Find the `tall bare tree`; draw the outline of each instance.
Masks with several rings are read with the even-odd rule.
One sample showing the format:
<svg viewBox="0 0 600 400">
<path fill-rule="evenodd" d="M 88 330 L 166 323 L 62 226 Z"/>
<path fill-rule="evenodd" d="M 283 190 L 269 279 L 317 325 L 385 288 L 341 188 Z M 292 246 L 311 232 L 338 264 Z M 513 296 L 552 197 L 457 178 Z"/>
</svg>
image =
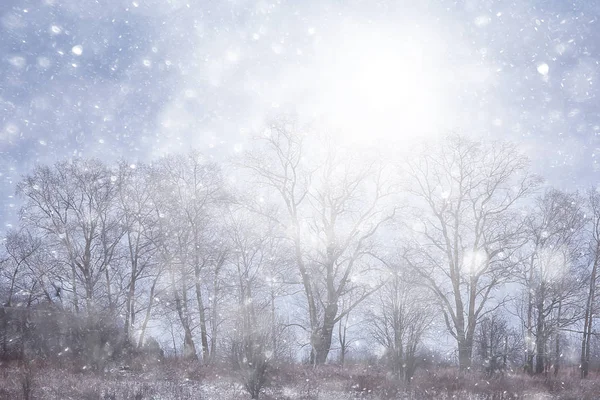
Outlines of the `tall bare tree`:
<svg viewBox="0 0 600 400">
<path fill-rule="evenodd" d="M 441 145 L 427 149 L 414 160 L 409 160 L 407 170 L 409 180 L 406 186 L 408 192 L 414 196 L 416 222 L 411 225 L 413 246 L 412 250 L 406 253 L 405 259 L 437 298 L 449 332 L 456 339 L 460 368 L 464 370 L 470 368 L 475 330 L 479 320 L 498 305 L 500 300 L 491 301 L 494 296 L 494 290 L 509 277 L 513 263 L 512 255 L 523 242 L 523 229 L 517 209 L 517 202 L 532 193 L 540 183 L 540 179 L 528 173 L 528 161 L 514 145 L 506 143 L 486 143 L 455 135 L 447 138 Z"/>
<path fill-rule="evenodd" d="M 7 286 L 2 288 L 4 293 L 2 293 L 3 303 L 4 307 L 13 307 L 15 300 L 15 296 L 23 297 L 21 293 L 26 293 L 31 295 L 35 292 L 42 292 L 36 287 L 41 286 L 36 271 L 42 250 L 42 240 L 25 230 L 17 231 L 12 230 L 8 232 L 4 240 L 4 247 L 5 257 L 0 260 L 0 275 Z"/>
<path fill-rule="evenodd" d="M 98 160 L 77 159 L 71 162 L 60 162 L 51 167 L 39 166 L 17 186 L 17 193 L 24 199 L 25 203 L 21 211 L 21 220 L 25 225 L 39 230 L 46 240 L 51 241 L 64 254 L 70 268 L 71 281 L 69 286 L 62 288 L 71 292 L 73 307 L 77 312 L 80 308 L 80 285 L 82 285 L 86 311 L 91 314 L 98 302 L 102 301 L 108 308 L 115 309 L 116 305 L 113 289 L 114 272 L 111 268 L 117 246 L 123 234 L 120 216 L 115 209 L 115 188 L 111 181 L 112 172 Z"/>
<path fill-rule="evenodd" d="M 559 343 L 560 330 L 576 321 L 581 310 L 579 306 L 582 277 L 578 267 L 579 258 L 581 254 L 581 234 L 585 223 L 583 205 L 583 200 L 576 194 L 550 189 L 536 199 L 534 208 L 527 219 L 526 226 L 529 241 L 524 250 L 527 254 L 523 272 L 527 309 L 525 314 L 526 342 L 526 370 L 532 373 L 543 373 L 551 357 L 547 352 L 547 343 L 551 335 L 555 337 L 555 348 Z M 555 368 L 558 368 L 558 360 L 555 360 Z M 535 366 L 532 364 L 535 356 Z"/>
<path fill-rule="evenodd" d="M 161 196 L 159 214 L 167 217 L 160 219 L 164 237 L 168 237 L 168 242 L 163 242 L 163 256 L 170 260 L 171 266 L 169 270 L 172 291 L 176 309 L 185 332 L 185 353 L 190 357 L 194 357 L 195 347 L 193 342 L 194 314 L 192 309 L 193 305 L 190 297 L 194 298 L 201 341 L 203 361 L 210 362 L 209 326 L 210 316 L 218 314 L 207 312 L 206 299 L 212 295 L 205 292 L 211 288 L 202 284 L 208 268 L 213 277 L 218 275 L 223 263 L 226 252 L 221 242 L 214 236 L 218 234 L 217 213 L 215 209 L 226 201 L 223 178 L 218 165 L 209 161 L 198 152 L 193 151 L 184 155 L 164 157 L 156 166 Z M 212 333 L 216 341 L 216 326 Z"/>
<path fill-rule="evenodd" d="M 369 324 L 371 333 L 376 342 L 385 349 L 385 358 L 390 369 L 396 378 L 410 382 L 417 368 L 417 351 L 422 344 L 423 336 L 434 320 L 434 304 L 431 300 L 431 296 L 418 285 L 411 277 L 411 271 L 400 263 L 390 263 L 388 271 L 389 279 L 386 283 L 368 302 L 367 320 Z"/>
<path fill-rule="evenodd" d="M 369 270 L 380 262 L 372 256 L 376 235 L 381 227 L 395 215 L 395 208 L 385 206 L 385 201 L 393 192 L 392 186 L 387 182 L 384 168 L 376 162 L 363 159 L 331 142 L 309 143 L 296 125 L 288 120 L 277 120 L 270 126 L 266 135 L 258 140 L 263 145 L 256 151 L 247 153 L 243 165 L 252 172 L 256 184 L 266 195 L 274 194 L 279 207 L 275 209 L 256 206 L 257 211 L 269 216 L 288 237 L 294 250 L 295 262 L 306 300 L 311 349 L 310 361 L 314 364 L 324 364 L 331 348 L 334 325 L 376 289 L 376 283 L 364 284 Z M 355 295 L 355 301 L 340 310 L 340 299 L 353 291 Z"/>
<path fill-rule="evenodd" d="M 232 347 L 234 359 L 241 372 L 245 387 L 253 398 L 258 398 L 267 377 L 268 371 L 277 350 L 272 335 L 280 332 L 275 327 L 279 320 L 268 311 L 272 304 L 272 293 L 269 280 L 273 265 L 279 261 L 279 255 L 282 239 L 274 234 L 271 221 L 258 218 L 243 208 L 237 207 L 228 211 L 227 218 L 227 234 L 230 244 L 230 265 L 229 272 L 233 297 L 238 305 L 233 310 L 236 329 L 232 339 Z"/>
<path fill-rule="evenodd" d="M 152 169 L 142 164 L 138 164 L 133 169 L 129 163 L 121 162 L 116 175 L 111 176 L 111 180 L 117 187 L 117 196 L 115 201 L 121 215 L 125 233 L 121 244 L 124 252 L 123 263 L 127 267 L 120 271 L 119 279 L 123 286 L 122 290 L 125 296 L 124 323 L 125 337 L 129 343 L 134 343 L 133 330 L 136 322 L 136 318 L 140 311 L 145 311 L 145 316 L 140 327 L 140 334 L 137 341 L 138 347 L 142 345 L 148 322 L 154 303 L 157 279 L 162 274 L 162 268 L 157 261 L 158 224 L 158 220 L 153 201 L 153 192 L 156 188 L 153 179 Z"/>
<path fill-rule="evenodd" d="M 584 378 L 588 377 L 591 354 L 591 340 L 593 332 L 593 316 L 597 307 L 596 302 L 596 291 L 598 276 L 598 267 L 600 263 L 600 194 L 597 188 L 593 188 L 587 192 L 587 208 L 589 215 L 586 230 L 588 246 L 587 251 L 588 263 L 591 268 L 589 279 L 589 286 L 586 301 L 584 320 L 584 324 L 581 347 L 581 377 Z"/>
<path fill-rule="evenodd" d="M 23 340 L 15 340 L 15 336 L 23 336 L 23 318 L 35 300 L 43 296 L 42 293 L 46 293 L 51 302 L 52 300 L 44 286 L 43 278 L 38 274 L 40 264 L 46 261 L 40 256 L 43 252 L 42 243 L 39 237 L 32 236 L 30 232 L 24 230 L 18 231 L 10 230 L 3 241 L 4 247 L 0 252 L 0 321 L 1 349 L 0 358 L 5 359 L 10 358 L 11 352 L 13 356 L 23 353 Z M 17 343 L 20 347 L 18 350 L 14 348 Z M 51 269 L 51 264 L 45 266 Z"/>
</svg>

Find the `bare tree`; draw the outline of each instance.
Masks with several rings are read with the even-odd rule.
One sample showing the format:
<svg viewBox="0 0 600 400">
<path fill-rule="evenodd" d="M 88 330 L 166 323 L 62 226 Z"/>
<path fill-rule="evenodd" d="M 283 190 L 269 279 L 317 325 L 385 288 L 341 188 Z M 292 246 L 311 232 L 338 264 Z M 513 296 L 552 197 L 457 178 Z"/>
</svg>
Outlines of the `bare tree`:
<svg viewBox="0 0 600 400">
<path fill-rule="evenodd" d="M 342 318 L 375 290 L 378 283 L 371 280 L 371 285 L 365 284 L 369 270 L 380 262 L 372 256 L 376 234 L 382 226 L 394 216 L 395 209 L 384 205 L 384 200 L 392 194 L 392 187 L 386 180 L 385 170 L 377 162 L 365 160 L 326 141 L 321 144 L 321 151 L 308 152 L 310 145 L 290 120 L 275 121 L 269 128 L 268 134 L 258 140 L 264 145 L 258 151 L 247 153 L 243 165 L 252 172 L 255 182 L 260 188 L 276 195 L 276 202 L 280 207 L 274 210 L 258 206 L 253 208 L 272 219 L 282 231 L 287 234 L 294 250 L 295 262 L 303 289 L 307 306 L 310 335 L 311 353 L 310 361 L 314 364 L 324 364 L 331 346 L 334 327 Z M 340 300 L 351 292 L 355 293 L 355 301 L 344 309 L 340 309 Z"/>
<path fill-rule="evenodd" d="M 0 273 L 8 286 L 3 294 L 4 302 L 4 307 L 12 307 L 16 296 L 22 299 L 22 293 L 33 294 L 39 284 L 39 280 L 35 270 L 37 260 L 39 262 L 39 255 L 42 250 L 42 242 L 39 237 L 35 237 L 29 232 L 25 230 L 19 231 L 9 231 L 4 240 L 5 257 L 0 262 Z"/>
<path fill-rule="evenodd" d="M 527 254 L 522 273 L 525 291 L 527 309 L 525 314 L 526 344 L 526 370 L 531 373 L 543 373 L 551 357 L 547 352 L 547 342 L 551 336 L 555 336 L 555 353 L 559 353 L 559 344 L 560 330 L 575 322 L 579 317 L 581 309 L 579 305 L 582 281 L 578 263 L 581 253 L 581 234 L 585 223 L 582 199 L 577 195 L 550 189 L 536 199 L 535 207 L 528 218 L 526 224 L 529 241 L 524 250 Z M 558 371 L 558 357 L 556 356 L 554 371 Z M 535 356 L 535 368 L 533 362 Z"/>
<path fill-rule="evenodd" d="M 385 348 L 385 356 L 388 366 L 396 378 L 410 383 L 417 367 L 417 352 L 422 342 L 423 336 L 433 321 L 435 308 L 430 296 L 412 279 L 410 270 L 397 263 L 389 263 L 389 280 L 368 302 L 369 310 L 367 314 L 371 333 L 376 342 Z"/>
<path fill-rule="evenodd" d="M 275 326 L 278 320 L 268 311 L 272 304 L 271 291 L 269 284 L 271 265 L 279 260 L 280 245 L 282 240 L 273 234 L 272 224 L 267 220 L 265 224 L 242 208 L 230 209 L 228 216 L 227 235 L 230 241 L 231 263 L 230 272 L 234 290 L 233 296 L 237 301 L 238 306 L 233 309 L 236 332 L 232 341 L 232 348 L 234 359 L 241 372 L 245 387 L 253 399 L 257 398 L 266 382 L 268 372 L 276 350 L 272 335 L 277 333 Z"/>
<path fill-rule="evenodd" d="M 338 326 L 337 337 L 339 345 L 339 362 L 341 367 L 344 368 L 347 354 L 348 354 L 352 347 L 353 342 L 357 341 L 356 337 L 354 340 L 350 337 L 350 333 L 353 327 L 356 325 L 353 321 L 354 318 L 350 318 L 353 313 L 348 312 L 338 323 L 337 326 Z M 344 305 L 346 299 L 341 299 L 343 300 L 341 305 L 342 309 L 346 308 Z M 351 297 L 346 300 L 352 302 L 353 300 Z M 358 310 L 355 309 L 355 314 Z"/>
<path fill-rule="evenodd" d="M 120 282 L 125 286 L 121 289 L 125 293 L 124 326 L 124 335 L 128 343 L 135 343 L 133 331 L 139 311 L 145 311 L 145 317 L 141 324 L 140 333 L 137 343 L 138 348 L 142 345 L 154 302 L 157 279 L 162 273 L 160 266 L 156 262 L 158 234 L 158 217 L 155 211 L 153 200 L 153 192 L 156 188 L 154 182 L 151 168 L 138 164 L 133 169 L 129 163 L 121 162 L 118 169 L 118 174 L 112 176 L 111 180 L 117 187 L 116 203 L 121 215 L 125 233 L 122 243 L 124 255 L 123 264 L 129 267 L 120 272 Z M 140 300 L 142 294 L 144 299 Z"/>
<path fill-rule="evenodd" d="M 476 336 L 477 354 L 482 362 L 486 372 L 490 376 L 497 372 L 505 371 L 511 363 L 515 362 L 521 358 L 522 344 L 521 337 L 515 330 L 510 327 L 508 322 L 499 309 L 496 312 L 488 315 L 480 321 Z"/>
<path fill-rule="evenodd" d="M 584 378 L 588 377 L 591 354 L 591 339 L 593 332 L 593 316 L 596 309 L 596 290 L 598 275 L 598 266 L 600 262 L 600 194 L 597 188 L 591 188 L 587 195 L 587 207 L 589 214 L 589 220 L 587 224 L 586 231 L 588 244 L 587 253 L 588 263 L 591 267 L 589 279 L 589 286 L 586 301 L 584 320 L 584 324 L 581 347 L 581 377 Z"/>
<path fill-rule="evenodd" d="M 70 286 L 63 288 L 73 293 L 72 302 L 76 311 L 80 310 L 79 293 L 79 284 L 83 285 L 83 293 L 87 314 L 92 315 L 98 301 L 103 300 L 107 307 L 114 310 L 116 306 L 115 298 L 112 290 L 114 273 L 111 269 L 111 264 L 115 255 L 115 250 L 123 234 L 120 216 L 115 211 L 115 188 L 111 181 L 112 172 L 98 160 L 87 160 L 77 159 L 70 163 L 64 162 L 58 163 L 51 167 L 38 167 L 17 186 L 17 192 L 26 201 L 20 215 L 25 225 L 39 230 L 46 240 L 53 241 L 68 261 L 71 277 Z"/>
<path fill-rule="evenodd" d="M 25 230 L 19 231 L 9 231 L 4 239 L 4 247 L 0 261 L 0 294 L 2 301 L 0 308 L 0 329 L 2 344 L 1 357 L 6 360 L 11 352 L 13 356 L 22 357 L 24 350 L 24 323 L 28 310 L 45 289 L 41 277 L 37 274 L 39 264 L 41 260 L 40 256 L 43 251 L 41 240 Z M 18 344 L 19 348 L 14 347 Z"/>
<path fill-rule="evenodd" d="M 415 272 L 421 276 L 426 285 L 437 298 L 449 332 L 457 341 L 460 368 L 464 370 L 470 367 L 475 332 L 478 321 L 500 303 L 501 299 L 492 300 L 495 289 L 507 279 L 514 264 L 512 254 L 522 243 L 523 226 L 516 209 L 517 202 L 531 193 L 539 184 L 541 180 L 528 172 L 528 161 L 513 144 L 501 143 L 486 144 L 459 136 L 450 136 L 439 146 L 433 149 L 427 149 L 414 161 L 409 161 L 407 169 L 409 180 L 406 188 L 414 197 L 416 222 L 410 226 L 412 230 L 413 249 L 406 253 L 405 259 Z"/>
<path fill-rule="evenodd" d="M 71 353 L 88 359 L 93 368 L 102 369 L 107 358 L 113 354 L 113 350 L 121 341 L 121 337 L 112 331 L 118 311 L 118 296 L 115 292 L 118 260 L 117 248 L 123 233 L 120 217 L 115 208 L 115 188 L 111 181 L 112 171 L 101 161 L 93 159 L 75 159 L 70 162 L 59 162 L 50 167 L 38 166 L 17 185 L 17 193 L 25 201 L 21 211 L 21 221 L 24 226 L 43 237 L 44 241 L 63 261 L 64 270 L 56 271 L 55 280 L 60 283 L 61 299 L 67 299 L 77 316 L 70 319 L 68 331 L 69 341 L 76 349 Z"/>
<path fill-rule="evenodd" d="M 167 308 L 168 313 L 175 311 L 184 333 L 183 348 L 183 359 L 197 360 L 198 356 L 193 335 L 194 323 L 189 297 L 193 286 L 192 271 L 190 271 L 188 260 L 190 241 L 190 228 L 184 223 L 183 206 L 178 200 L 191 201 L 184 196 L 187 189 L 179 180 L 179 173 L 186 173 L 177 169 L 186 169 L 177 163 L 176 159 L 164 158 L 154 171 L 154 178 L 157 184 L 153 201 L 155 212 L 158 218 L 158 237 L 157 244 L 160 260 L 166 267 L 167 276 L 165 285 L 168 301 L 162 301 L 162 306 Z M 174 340 L 175 333 L 171 325 L 171 332 Z M 174 310 L 169 307 L 173 306 Z"/>
<path fill-rule="evenodd" d="M 157 176 L 161 195 L 159 216 L 163 227 L 163 238 L 169 237 L 167 242 L 163 243 L 163 254 L 173 267 L 169 269 L 171 287 L 176 309 L 185 332 L 186 353 L 190 357 L 195 357 L 195 345 L 192 338 L 194 326 L 191 297 L 195 299 L 202 351 L 203 360 L 206 364 L 210 360 L 209 329 L 210 316 L 217 316 L 217 311 L 207 312 L 206 298 L 212 297 L 210 293 L 206 293 L 211 287 L 202 284 L 207 273 L 218 281 L 218 276 L 223 265 L 226 251 L 216 236 L 218 231 L 216 207 L 223 204 L 226 200 L 221 172 L 217 164 L 206 160 L 200 153 L 193 151 L 185 155 L 164 157 L 157 165 Z M 216 344 L 216 321 L 212 321 L 213 325 L 212 335 Z M 218 290 L 218 285 L 212 288 Z"/>
</svg>

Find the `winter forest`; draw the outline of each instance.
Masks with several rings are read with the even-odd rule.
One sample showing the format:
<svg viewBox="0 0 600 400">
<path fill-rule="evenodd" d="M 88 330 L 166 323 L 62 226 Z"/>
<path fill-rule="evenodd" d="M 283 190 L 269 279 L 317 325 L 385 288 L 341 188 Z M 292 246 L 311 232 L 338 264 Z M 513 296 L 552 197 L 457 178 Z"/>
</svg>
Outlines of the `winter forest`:
<svg viewBox="0 0 600 400">
<path fill-rule="evenodd" d="M 595 106 L 598 74 L 596 24 L 600 9 L 586 1 L 502 3 L 497 1 L 347 2 L 226 1 L 219 4 L 173 0 L 138 1 L 9 0 L 0 9 L 0 399 L 390 399 L 596 399 L 600 390 L 600 345 L 597 316 L 600 305 L 600 187 L 597 183 L 600 124 Z"/>
</svg>

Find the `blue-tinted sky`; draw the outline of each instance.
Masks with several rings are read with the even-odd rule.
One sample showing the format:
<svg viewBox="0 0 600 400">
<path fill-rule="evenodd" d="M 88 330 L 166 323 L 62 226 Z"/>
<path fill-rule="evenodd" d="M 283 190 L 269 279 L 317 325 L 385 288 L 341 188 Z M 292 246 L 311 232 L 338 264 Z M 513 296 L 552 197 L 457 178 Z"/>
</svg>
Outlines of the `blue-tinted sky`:
<svg viewBox="0 0 600 400">
<path fill-rule="evenodd" d="M 586 186 L 597 183 L 596 157 L 600 157 L 600 119 L 598 103 L 600 46 L 600 1 L 320 1 L 84 0 L 0 0 L 0 225 L 13 222 L 18 202 L 12 197 L 17 180 L 37 163 L 77 156 L 94 156 L 111 161 L 122 156 L 131 160 L 147 160 L 164 153 L 195 147 L 215 157 L 234 154 L 246 145 L 246 137 L 260 130 L 267 116 L 291 111 L 308 120 L 332 114 L 342 129 L 357 128 L 367 137 L 400 137 L 407 131 L 460 130 L 491 137 L 517 141 L 532 159 L 536 170 L 546 176 L 551 184 L 564 187 Z M 396 71 L 400 79 L 392 79 L 394 93 L 385 94 L 408 111 L 362 113 L 386 87 L 388 76 Z"/>
</svg>

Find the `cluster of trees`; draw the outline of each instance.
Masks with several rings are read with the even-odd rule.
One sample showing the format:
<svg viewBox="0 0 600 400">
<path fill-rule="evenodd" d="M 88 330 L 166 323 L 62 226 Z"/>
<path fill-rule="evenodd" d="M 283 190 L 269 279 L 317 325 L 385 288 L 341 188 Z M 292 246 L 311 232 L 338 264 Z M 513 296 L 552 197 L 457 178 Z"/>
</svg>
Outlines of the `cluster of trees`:
<svg viewBox="0 0 600 400">
<path fill-rule="evenodd" d="M 466 370 L 478 359 L 491 371 L 515 362 L 534 375 L 558 369 L 567 338 L 577 337 L 581 346 L 582 377 L 589 371 L 595 332 L 597 263 L 600 259 L 600 194 L 595 189 L 583 194 L 547 188 L 529 169 L 529 163 L 514 144 L 476 140 L 454 135 L 399 160 L 387 160 L 374 152 L 353 149 L 317 135 L 304 135 L 304 128 L 288 121 L 275 121 L 249 150 L 223 166 L 195 151 L 163 157 L 148 164 L 119 163 L 113 166 L 96 159 L 79 159 L 38 166 L 16 186 L 22 204 L 19 227 L 6 233 L 0 258 L 0 329 L 3 357 L 65 357 L 69 354 L 98 362 L 142 350 L 157 337 L 178 356 L 208 364 L 229 359 L 244 373 L 248 390 L 257 396 L 270 364 L 295 361 L 301 353 L 313 365 L 325 364 L 335 349 L 342 362 L 357 337 L 356 324 L 362 326 L 360 339 L 383 348 L 382 359 L 399 378 L 410 380 L 415 371 L 424 339 L 440 326 L 455 340 L 458 365 Z"/>
</svg>

